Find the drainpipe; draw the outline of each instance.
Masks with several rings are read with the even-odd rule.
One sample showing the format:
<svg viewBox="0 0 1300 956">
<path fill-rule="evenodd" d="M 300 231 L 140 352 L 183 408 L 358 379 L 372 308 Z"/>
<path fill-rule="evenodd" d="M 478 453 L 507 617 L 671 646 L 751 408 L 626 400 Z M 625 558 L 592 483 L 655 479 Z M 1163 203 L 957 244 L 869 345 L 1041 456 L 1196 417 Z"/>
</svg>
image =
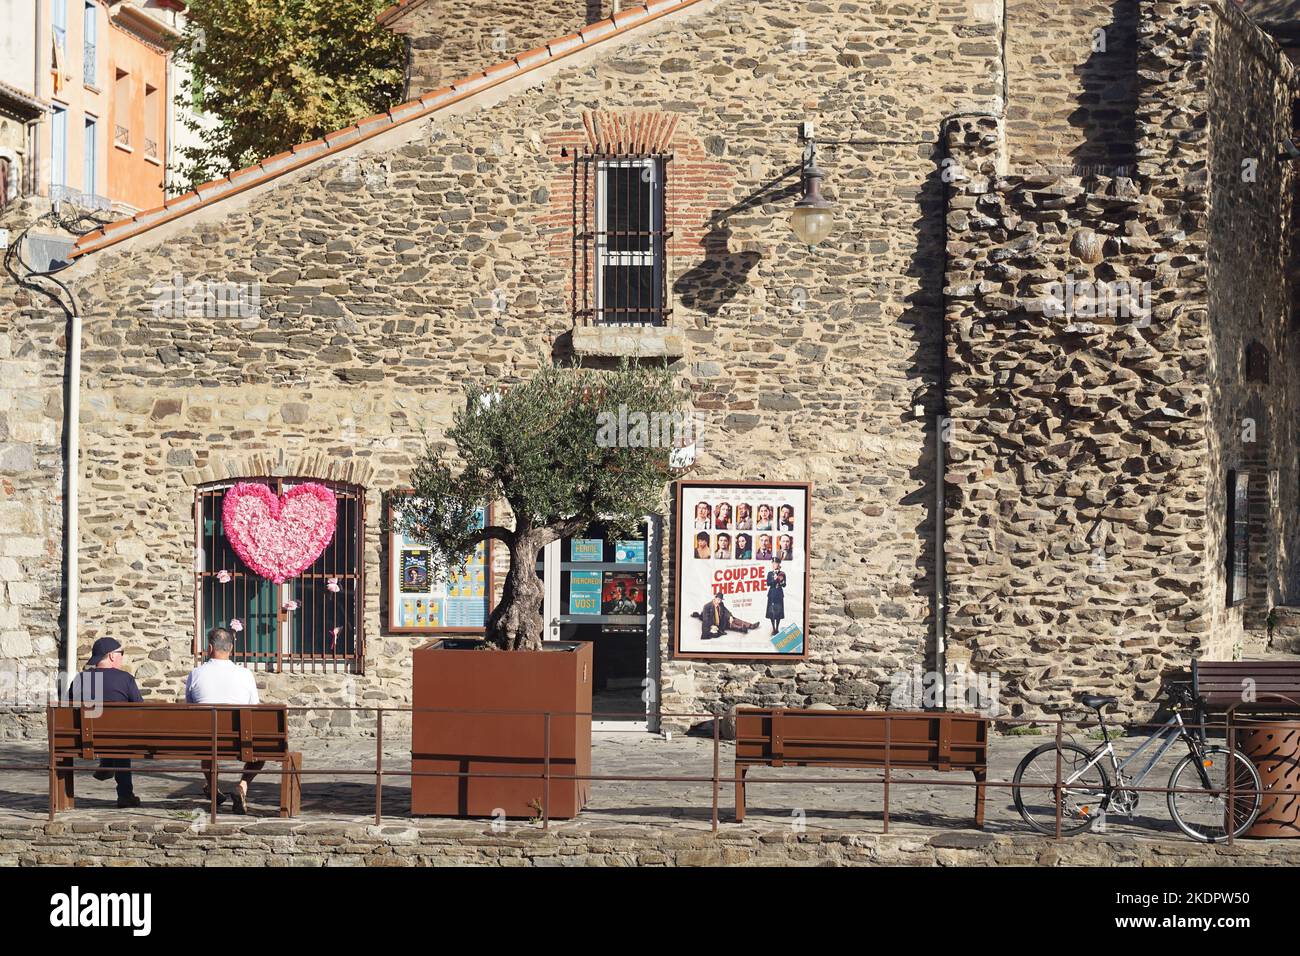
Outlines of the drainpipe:
<svg viewBox="0 0 1300 956">
<path fill-rule="evenodd" d="M 935 487 L 935 666 L 939 687 L 939 709 L 947 709 L 946 682 L 946 600 L 945 577 L 945 496 L 944 487 L 945 465 L 945 450 L 946 402 L 941 402 L 941 410 L 935 419 Z M 946 358 L 946 339 L 944 345 Z M 947 373 L 945 368 L 941 375 Z"/>
<path fill-rule="evenodd" d="M 77 670 L 79 573 L 79 407 L 82 321 L 80 306 L 74 291 L 68 289 L 72 307 L 69 324 L 68 359 L 68 379 L 65 405 L 67 412 L 65 427 L 67 442 L 67 472 L 65 510 L 66 514 L 64 550 L 65 554 L 65 633 L 63 689 L 67 689 Z"/>
</svg>

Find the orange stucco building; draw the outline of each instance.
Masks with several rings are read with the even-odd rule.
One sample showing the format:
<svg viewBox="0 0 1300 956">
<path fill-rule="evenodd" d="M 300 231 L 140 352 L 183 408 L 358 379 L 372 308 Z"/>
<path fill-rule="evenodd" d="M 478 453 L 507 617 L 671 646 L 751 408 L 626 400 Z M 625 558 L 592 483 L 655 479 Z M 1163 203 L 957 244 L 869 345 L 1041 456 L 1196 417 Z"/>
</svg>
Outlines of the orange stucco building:
<svg viewBox="0 0 1300 956">
<path fill-rule="evenodd" d="M 109 119 L 112 134 L 106 160 L 112 200 L 140 209 L 155 206 L 163 202 L 166 158 L 167 104 L 174 92 L 168 88 L 167 49 L 169 31 L 157 20 L 130 2 L 112 3 L 105 79 L 111 111 Z"/>
<path fill-rule="evenodd" d="M 36 192 L 54 199 L 70 199 L 81 205 L 143 209 L 163 202 L 167 157 L 168 103 L 175 96 L 168 70 L 169 49 L 176 33 L 156 15 L 174 0 L 146 0 L 145 5 L 126 0 L 43 0 L 37 8 L 37 34 L 50 38 L 37 46 L 35 72 L 36 96 L 51 106 L 37 131 Z"/>
</svg>

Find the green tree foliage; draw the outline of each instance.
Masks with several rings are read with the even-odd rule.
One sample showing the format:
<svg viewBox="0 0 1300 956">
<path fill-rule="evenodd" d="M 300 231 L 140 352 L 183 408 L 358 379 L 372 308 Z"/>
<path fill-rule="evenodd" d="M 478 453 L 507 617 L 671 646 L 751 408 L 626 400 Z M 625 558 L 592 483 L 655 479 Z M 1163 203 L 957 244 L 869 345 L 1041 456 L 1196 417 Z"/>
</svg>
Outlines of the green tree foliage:
<svg viewBox="0 0 1300 956">
<path fill-rule="evenodd" d="M 684 422 L 682 398 L 668 369 L 623 365 L 611 371 L 544 365 L 530 380 L 507 389 L 465 388 L 465 401 L 446 437 L 456 451 L 430 443 L 413 472 L 410 491 L 393 496 L 398 531 L 429 546 L 437 572 L 461 566 L 480 541 L 500 540 L 511 554 L 502 600 L 489 617 L 486 640 L 504 649 L 539 649 L 542 641 L 541 584 L 534 569 L 538 550 L 556 539 L 581 533 L 596 519 L 605 522 L 615 534 L 632 530 L 646 514 L 660 510 L 665 485 L 671 476 L 668 447 L 642 440 L 653 437 L 647 429 L 618 431 L 618 421 L 656 421 L 661 439 L 667 422 Z M 498 523 L 482 529 L 474 528 L 474 507 L 480 502 L 507 502 L 514 527 Z"/>
<path fill-rule="evenodd" d="M 182 83 L 177 100 L 217 120 L 214 126 L 195 119 L 187 125 L 201 136 L 202 146 L 185 150 L 177 181 L 189 188 L 346 126 L 365 116 L 387 109 L 401 96 L 404 76 L 402 38 L 375 23 L 375 15 L 388 4 L 383 0 L 189 0 L 186 28 L 175 53 L 190 67 L 190 79 Z"/>
</svg>

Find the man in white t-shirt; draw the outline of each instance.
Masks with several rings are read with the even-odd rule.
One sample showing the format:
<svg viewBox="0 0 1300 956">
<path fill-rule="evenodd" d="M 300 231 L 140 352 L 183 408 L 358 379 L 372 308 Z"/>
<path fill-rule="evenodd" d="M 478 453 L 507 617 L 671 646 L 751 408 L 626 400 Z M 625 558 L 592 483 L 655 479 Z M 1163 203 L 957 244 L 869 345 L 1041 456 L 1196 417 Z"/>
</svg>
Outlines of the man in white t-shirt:
<svg viewBox="0 0 1300 956">
<path fill-rule="evenodd" d="M 209 632 L 207 642 L 209 659 L 191 672 L 186 681 L 185 692 L 186 702 L 194 704 L 256 704 L 260 702 L 253 672 L 231 660 L 234 648 L 234 633 L 227 628 L 217 627 Z M 247 798 L 248 786 L 264 766 L 264 761 L 245 763 L 245 772 L 231 795 L 236 813 L 243 814 L 247 813 Z M 206 779 L 211 780 L 211 761 L 203 761 Z M 218 803 L 223 803 L 226 795 L 218 793 Z M 210 790 L 205 786 L 205 796 L 211 798 Z"/>
</svg>

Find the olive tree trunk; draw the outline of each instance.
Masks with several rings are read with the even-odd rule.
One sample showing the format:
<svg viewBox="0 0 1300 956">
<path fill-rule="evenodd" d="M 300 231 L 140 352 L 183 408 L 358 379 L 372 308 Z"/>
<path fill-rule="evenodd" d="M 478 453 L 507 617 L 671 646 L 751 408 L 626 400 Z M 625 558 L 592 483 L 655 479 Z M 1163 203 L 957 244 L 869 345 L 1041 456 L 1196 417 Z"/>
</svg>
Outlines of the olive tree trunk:
<svg viewBox="0 0 1300 956">
<path fill-rule="evenodd" d="M 541 650 L 545 624 L 542 609 L 544 586 L 536 571 L 538 550 L 555 538 L 543 529 L 532 529 L 515 533 L 507 543 L 511 563 L 504 583 L 502 599 L 489 618 L 485 630 L 485 640 L 505 650 Z"/>
</svg>

